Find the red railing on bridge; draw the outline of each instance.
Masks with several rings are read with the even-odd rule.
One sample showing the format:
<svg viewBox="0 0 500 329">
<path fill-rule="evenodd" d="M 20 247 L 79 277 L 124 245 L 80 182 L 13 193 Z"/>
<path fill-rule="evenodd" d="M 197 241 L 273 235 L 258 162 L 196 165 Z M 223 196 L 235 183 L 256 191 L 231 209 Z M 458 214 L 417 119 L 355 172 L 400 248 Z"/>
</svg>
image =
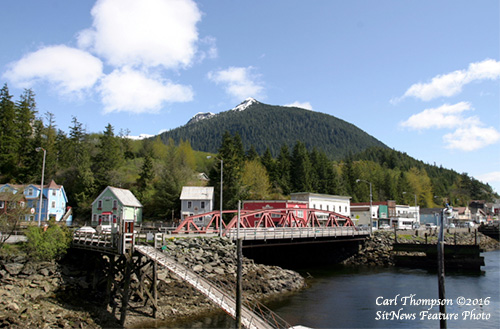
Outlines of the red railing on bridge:
<svg viewBox="0 0 500 329">
<path fill-rule="evenodd" d="M 310 208 L 283 208 L 279 209 L 240 210 L 240 227 L 244 228 L 263 227 L 269 228 L 284 227 L 293 227 L 298 229 L 308 227 L 338 227 L 355 226 L 350 218 L 335 212 L 321 210 Z M 172 233 L 196 233 L 200 234 L 211 233 L 218 233 L 220 224 L 220 211 L 214 211 L 210 212 L 186 217 L 176 229 Z M 225 210 L 222 214 L 233 214 L 232 220 L 226 225 L 222 220 L 224 236 L 229 229 L 236 228 L 237 222 L 237 210 Z M 203 220 L 196 225 L 195 220 L 205 219 L 210 217 L 209 221 Z M 321 219 L 317 218 L 319 213 Z"/>
</svg>

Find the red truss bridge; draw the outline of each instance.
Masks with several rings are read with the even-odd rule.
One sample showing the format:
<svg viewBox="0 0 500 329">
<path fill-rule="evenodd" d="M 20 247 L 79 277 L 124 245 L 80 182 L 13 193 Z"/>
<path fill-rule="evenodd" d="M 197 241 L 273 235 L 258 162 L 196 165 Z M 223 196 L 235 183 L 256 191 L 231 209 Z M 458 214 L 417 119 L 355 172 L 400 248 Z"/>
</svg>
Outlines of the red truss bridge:
<svg viewBox="0 0 500 329">
<path fill-rule="evenodd" d="M 286 239 L 298 237 L 337 236 L 337 235 L 356 236 L 369 234 L 368 230 L 362 230 L 356 227 L 350 218 L 335 212 L 328 211 L 309 208 L 283 208 L 279 209 L 240 210 L 240 225 L 239 230 L 243 239 L 265 239 L 269 238 L 282 239 Z M 232 218 L 227 224 L 222 221 L 222 229 L 220 226 L 220 211 L 215 211 L 186 217 L 176 229 L 171 233 L 176 234 L 184 234 L 188 233 L 198 234 L 219 233 L 221 228 L 223 236 L 234 238 L 237 230 L 238 212 L 235 210 L 224 210 L 222 214 L 231 214 Z"/>
</svg>

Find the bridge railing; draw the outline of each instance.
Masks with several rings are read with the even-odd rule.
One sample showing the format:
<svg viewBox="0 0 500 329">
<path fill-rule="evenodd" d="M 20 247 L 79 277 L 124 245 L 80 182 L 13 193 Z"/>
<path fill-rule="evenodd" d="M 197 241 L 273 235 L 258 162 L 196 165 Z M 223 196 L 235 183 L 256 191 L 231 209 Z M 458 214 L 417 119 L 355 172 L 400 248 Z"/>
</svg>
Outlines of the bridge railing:
<svg viewBox="0 0 500 329">
<path fill-rule="evenodd" d="M 369 230 L 350 226 L 345 227 L 292 227 L 270 228 L 239 228 L 239 237 L 245 240 L 281 239 L 308 238 L 347 236 L 362 236 L 369 235 Z M 226 232 L 226 237 L 233 239 L 237 239 L 237 229 L 233 228 Z"/>
</svg>

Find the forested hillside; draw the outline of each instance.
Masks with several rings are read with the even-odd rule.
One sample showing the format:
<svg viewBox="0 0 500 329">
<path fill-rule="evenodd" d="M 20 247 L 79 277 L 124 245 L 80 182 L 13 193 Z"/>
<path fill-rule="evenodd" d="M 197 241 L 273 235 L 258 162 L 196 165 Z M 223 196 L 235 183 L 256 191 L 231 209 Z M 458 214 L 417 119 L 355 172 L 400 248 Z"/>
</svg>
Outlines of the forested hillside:
<svg viewBox="0 0 500 329">
<path fill-rule="evenodd" d="M 454 206 L 463 205 L 474 199 L 492 200 L 496 196 L 490 187 L 465 174 L 459 174 L 454 171 L 426 164 L 384 146 L 367 149 L 363 152 L 332 161 L 329 154 L 318 147 L 308 148 L 305 142 L 306 136 L 297 135 L 291 147 L 286 143 L 278 145 L 270 139 L 264 144 L 244 146 L 242 136 L 224 131 L 214 153 L 195 151 L 189 141 L 174 142 L 171 138 L 164 144 L 160 138 L 136 141 L 125 138 L 123 131 L 116 134 L 111 124 L 104 126 L 102 132 L 94 133 L 85 131 L 84 126 L 75 116 L 67 133 L 57 127 L 56 118 L 50 113 L 45 113 L 41 118 L 37 112 L 34 93 L 28 89 L 14 102 L 6 85 L 0 90 L 0 183 L 39 184 L 41 178 L 43 153 L 36 152 L 37 146 L 46 149 L 45 182 L 53 179 L 64 187 L 68 197 L 68 204 L 74 208 L 75 219 L 82 223 L 90 221 L 90 204 L 106 186 L 128 188 L 135 194 L 144 206 L 144 216 L 146 220 L 164 220 L 179 216 L 181 186 L 205 184 L 213 185 L 218 199 L 220 184 L 220 160 L 223 159 L 224 195 L 224 209 L 236 209 L 237 200 L 254 199 L 287 199 L 290 193 L 303 191 L 351 196 L 353 202 L 369 200 L 369 188 L 367 183 L 356 183 L 357 178 L 372 182 L 374 201 L 391 199 L 403 204 L 413 204 L 415 194 L 421 207 L 441 206 L 446 197 Z M 209 173 L 210 182 L 199 181 L 198 176 L 200 172 Z M 271 146 L 278 149 L 274 156 L 271 151 Z"/>
<path fill-rule="evenodd" d="M 182 140 L 189 141 L 195 150 L 216 153 L 220 145 L 223 134 L 226 130 L 232 134 L 238 133 L 245 149 L 253 145 L 258 153 L 262 154 L 268 148 L 273 156 L 277 156 L 282 145 L 286 145 L 291 149 L 299 139 L 309 150 L 314 147 L 327 154 L 330 159 L 342 159 L 350 153 L 354 154 L 373 146 L 386 147 L 384 144 L 355 126 L 333 116 L 321 113 L 293 107 L 273 106 L 255 101 L 243 111 L 229 111 L 223 112 L 209 118 L 194 122 L 161 134 L 162 141 L 166 142 L 171 138 L 177 143 Z"/>
</svg>

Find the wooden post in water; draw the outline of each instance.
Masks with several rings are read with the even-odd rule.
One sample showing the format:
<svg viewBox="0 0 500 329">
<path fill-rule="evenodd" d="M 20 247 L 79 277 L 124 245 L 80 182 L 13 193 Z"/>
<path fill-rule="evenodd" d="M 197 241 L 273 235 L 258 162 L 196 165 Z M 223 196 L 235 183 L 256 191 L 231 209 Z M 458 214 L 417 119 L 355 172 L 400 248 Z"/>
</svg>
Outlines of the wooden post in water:
<svg viewBox="0 0 500 329">
<path fill-rule="evenodd" d="M 153 281 L 152 285 L 153 295 L 153 316 L 156 320 L 157 317 L 158 299 L 157 285 L 158 277 L 158 266 L 156 260 L 153 263 Z"/>
<path fill-rule="evenodd" d="M 236 295 L 236 329 L 241 329 L 242 327 L 241 321 L 242 287 L 242 240 L 239 236 L 240 217 L 240 213 L 241 201 L 239 201 L 238 204 L 237 230 L 237 272 Z"/>
<path fill-rule="evenodd" d="M 130 290 L 130 286 L 132 267 L 133 259 L 132 254 L 132 250 L 131 248 L 130 254 L 126 256 L 126 261 L 124 277 L 124 285 L 122 298 L 122 302 L 120 314 L 120 325 L 124 325 L 126 318 L 126 316 L 128 305 L 130 295 L 129 290 Z"/>
<path fill-rule="evenodd" d="M 438 240 L 437 248 L 438 274 L 438 278 L 439 300 L 441 301 L 445 301 L 445 275 L 444 252 L 444 212 L 449 209 L 445 208 L 441 213 L 440 220 L 440 226 Z M 440 317 L 440 329 L 447 329 L 446 316 L 445 318 L 446 311 L 445 304 L 440 302 L 439 307 Z"/>
</svg>

